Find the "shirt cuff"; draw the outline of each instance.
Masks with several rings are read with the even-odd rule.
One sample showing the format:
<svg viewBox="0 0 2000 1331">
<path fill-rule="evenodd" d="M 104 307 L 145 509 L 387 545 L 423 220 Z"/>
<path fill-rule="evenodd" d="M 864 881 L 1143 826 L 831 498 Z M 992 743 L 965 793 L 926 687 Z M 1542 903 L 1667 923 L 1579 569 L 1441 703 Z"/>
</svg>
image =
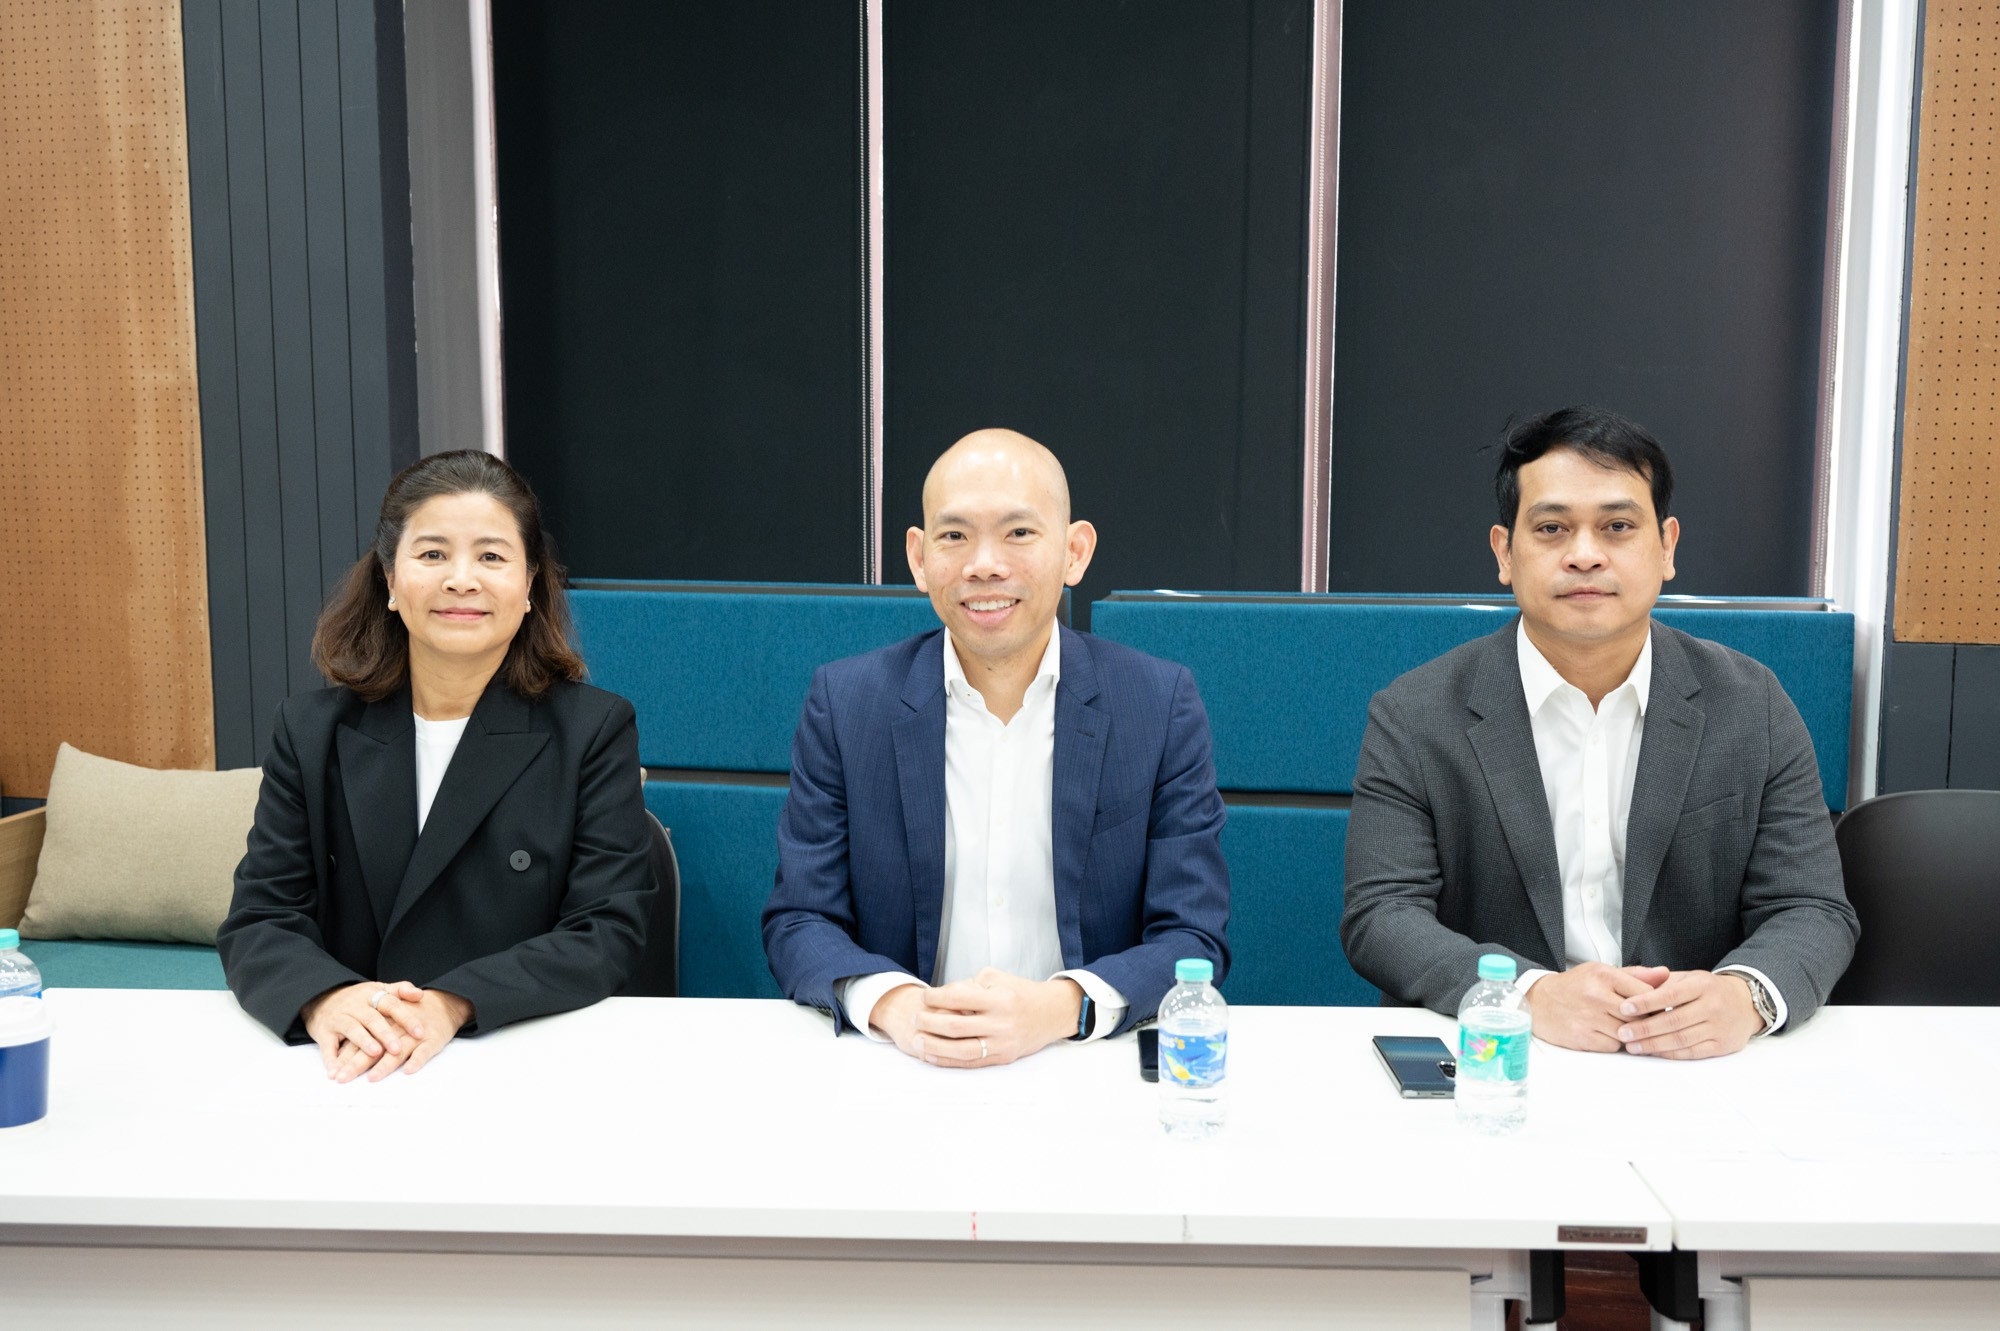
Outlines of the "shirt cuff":
<svg viewBox="0 0 2000 1331">
<path fill-rule="evenodd" d="M 836 995 L 850 1023 L 873 1041 L 887 1043 L 890 1037 L 873 1028 L 869 1020 L 877 1002 L 890 991 L 907 984 L 915 984 L 925 988 L 931 987 L 915 977 L 903 972 L 882 972 L 850 978 L 836 985 Z"/>
<path fill-rule="evenodd" d="M 1529 969 L 1516 978 L 1514 986 L 1518 998 L 1524 998 L 1533 985 L 1541 979 L 1551 973 L 1548 969 Z"/>
<path fill-rule="evenodd" d="M 1068 978 L 1078 984 L 1093 1002 L 1091 1029 L 1082 1036 L 1085 1043 L 1099 1039 L 1118 1028 L 1130 1004 L 1123 994 L 1088 970 L 1078 969 L 1058 972 L 1052 979 Z"/>
<path fill-rule="evenodd" d="M 1776 1014 L 1774 1021 L 1753 1039 L 1776 1033 L 1785 1025 L 1788 1017 L 1788 1008 L 1782 993 L 1770 979 L 1756 968 L 1740 964 L 1718 968 L 1716 974 L 1740 973 L 1753 978 L 1760 982 L 1771 997 Z"/>
</svg>

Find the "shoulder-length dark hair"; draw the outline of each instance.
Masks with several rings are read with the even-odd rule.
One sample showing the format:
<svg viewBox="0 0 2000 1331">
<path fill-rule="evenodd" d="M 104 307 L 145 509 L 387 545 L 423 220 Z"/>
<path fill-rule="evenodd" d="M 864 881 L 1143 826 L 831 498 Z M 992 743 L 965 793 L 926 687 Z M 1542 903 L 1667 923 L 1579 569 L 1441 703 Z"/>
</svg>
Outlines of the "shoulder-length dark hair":
<svg viewBox="0 0 2000 1331">
<path fill-rule="evenodd" d="M 400 616 L 388 608 L 387 578 L 410 515 L 434 497 L 471 493 L 489 494 L 510 512 L 516 521 L 530 572 L 529 600 L 532 608 L 511 642 L 498 674 L 505 685 L 524 697 L 537 698 L 557 680 L 582 680 L 586 667 L 571 641 L 572 627 L 563 586 L 564 572 L 543 527 L 538 500 L 518 473 L 499 458 L 475 449 L 432 454 L 403 470 L 391 481 L 383 501 L 372 547 L 353 566 L 320 613 L 312 644 L 312 663 L 329 679 L 373 702 L 393 694 L 408 679 L 408 634 Z"/>
</svg>

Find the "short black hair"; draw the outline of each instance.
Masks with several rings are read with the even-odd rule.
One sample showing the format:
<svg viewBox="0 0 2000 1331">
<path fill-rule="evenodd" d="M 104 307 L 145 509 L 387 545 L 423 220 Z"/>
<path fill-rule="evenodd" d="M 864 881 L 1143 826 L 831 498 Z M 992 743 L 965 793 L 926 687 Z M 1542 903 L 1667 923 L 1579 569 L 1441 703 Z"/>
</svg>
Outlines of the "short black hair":
<svg viewBox="0 0 2000 1331">
<path fill-rule="evenodd" d="M 1500 448 L 1500 459 L 1494 480 L 1500 523 L 1512 534 L 1520 503 L 1518 471 L 1556 448 L 1569 448 L 1608 468 L 1632 471 L 1649 481 L 1657 521 L 1663 524 L 1668 516 L 1673 487 L 1672 468 L 1659 442 L 1640 425 L 1606 409 L 1576 404 L 1513 424 Z"/>
</svg>

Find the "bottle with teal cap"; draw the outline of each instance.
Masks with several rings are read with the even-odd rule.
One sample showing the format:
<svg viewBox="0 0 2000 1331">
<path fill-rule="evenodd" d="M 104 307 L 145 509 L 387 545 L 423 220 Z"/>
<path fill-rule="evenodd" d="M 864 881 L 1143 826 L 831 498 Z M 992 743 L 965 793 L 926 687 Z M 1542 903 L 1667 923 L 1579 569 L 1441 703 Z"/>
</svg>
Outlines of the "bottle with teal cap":
<svg viewBox="0 0 2000 1331">
<path fill-rule="evenodd" d="M 1459 1006 L 1459 1049 L 1454 1094 L 1459 1121 L 1475 1130 L 1494 1135 L 1516 1131 L 1525 1121 L 1532 1020 L 1515 986 L 1516 965 L 1512 957 L 1487 953 L 1478 960 L 1478 982 L 1469 990 Z"/>
<path fill-rule="evenodd" d="M 1176 985 L 1162 1001 L 1158 1013 L 1160 1118 L 1169 1137 L 1196 1139 L 1212 1136 L 1223 1124 L 1226 1107 L 1227 1045 L 1227 1004 L 1213 986 L 1213 965 L 1207 959 L 1181 959 L 1175 966 Z"/>
<path fill-rule="evenodd" d="M 19 935 L 15 929 L 0 929 L 0 998 L 19 996 L 36 997 L 42 993 L 42 980 L 38 968 L 19 949 Z"/>
</svg>

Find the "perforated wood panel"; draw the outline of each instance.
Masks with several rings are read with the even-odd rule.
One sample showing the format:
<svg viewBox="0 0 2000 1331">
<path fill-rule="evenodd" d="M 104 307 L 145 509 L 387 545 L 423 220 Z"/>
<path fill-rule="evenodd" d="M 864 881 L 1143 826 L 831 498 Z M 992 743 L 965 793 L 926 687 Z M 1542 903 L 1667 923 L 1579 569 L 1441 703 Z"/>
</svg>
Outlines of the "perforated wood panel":
<svg viewBox="0 0 2000 1331">
<path fill-rule="evenodd" d="M 1996 190 L 1996 156 L 2000 156 L 2000 8 L 1985 0 L 1928 0 L 1925 22 L 1896 579 L 1895 636 L 1911 642 L 2000 643 L 2000 407 L 2000 190 Z"/>
<path fill-rule="evenodd" d="M 43 796 L 58 742 L 153 767 L 214 765 L 190 257 L 185 116 L 179 6 L 172 0 L 0 0 L 0 787 L 9 796 Z"/>
</svg>

